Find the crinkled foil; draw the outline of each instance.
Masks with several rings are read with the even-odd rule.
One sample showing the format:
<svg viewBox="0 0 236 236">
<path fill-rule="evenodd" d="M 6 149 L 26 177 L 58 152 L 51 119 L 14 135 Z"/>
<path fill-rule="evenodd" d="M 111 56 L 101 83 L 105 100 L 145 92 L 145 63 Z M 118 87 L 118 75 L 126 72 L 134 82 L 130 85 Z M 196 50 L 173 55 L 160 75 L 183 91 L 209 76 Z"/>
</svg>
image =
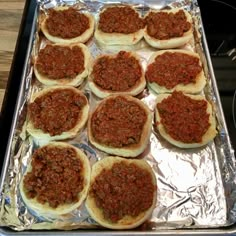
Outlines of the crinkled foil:
<svg viewBox="0 0 236 236">
<path fill-rule="evenodd" d="M 198 52 L 202 60 L 207 81 L 204 93 L 208 99 L 213 105 L 217 120 L 218 134 L 214 141 L 203 147 L 194 149 L 182 149 L 174 147 L 166 141 L 153 129 L 148 147 L 141 157 L 145 158 L 152 167 L 157 177 L 157 203 L 150 220 L 137 229 L 148 232 L 164 229 L 190 228 L 194 229 L 227 226 L 236 222 L 236 210 L 235 206 L 236 194 L 236 169 L 233 149 L 230 144 L 214 77 L 206 44 L 202 38 L 203 32 L 198 5 L 196 0 L 163 1 L 165 0 L 135 1 L 129 1 L 125 2 L 134 6 L 144 15 L 151 8 L 156 9 L 174 7 L 179 7 L 190 11 L 193 17 L 195 29 L 194 40 L 184 48 Z M 13 138 L 10 142 L 9 149 L 2 182 L 1 205 L 0 212 L 1 220 L 0 224 L 18 231 L 29 229 L 52 229 L 99 228 L 98 224 L 90 217 L 84 205 L 69 214 L 56 218 L 48 216 L 41 216 L 26 207 L 21 198 L 18 186 L 26 167 L 30 161 L 33 150 L 42 144 L 33 140 L 23 132 L 26 115 L 26 108 L 32 94 L 43 88 L 35 78 L 32 71 L 32 60 L 46 40 L 39 31 L 37 24 L 33 40 L 31 54 L 26 64 L 26 74 L 22 81 L 22 92 L 18 101 L 17 120 L 13 133 Z M 93 57 L 105 53 L 114 53 L 120 50 L 134 50 L 140 55 L 142 64 L 145 70 L 149 56 L 157 49 L 149 47 L 143 40 L 134 46 L 100 46 L 92 38 L 87 44 Z M 40 10 L 46 13 L 48 8 L 64 4 L 74 5 L 83 11 L 92 13 L 97 20 L 99 11 L 106 4 L 120 3 L 120 1 L 68 1 L 50 0 L 48 1 L 39 1 Z M 105 156 L 106 154 L 96 149 L 89 144 L 85 127 L 70 143 L 82 149 L 88 155 L 91 165 Z M 155 93 L 147 89 L 138 97 L 154 111 Z M 80 87 L 88 98 L 92 110 L 99 100 L 91 93 L 85 81 Z"/>
</svg>

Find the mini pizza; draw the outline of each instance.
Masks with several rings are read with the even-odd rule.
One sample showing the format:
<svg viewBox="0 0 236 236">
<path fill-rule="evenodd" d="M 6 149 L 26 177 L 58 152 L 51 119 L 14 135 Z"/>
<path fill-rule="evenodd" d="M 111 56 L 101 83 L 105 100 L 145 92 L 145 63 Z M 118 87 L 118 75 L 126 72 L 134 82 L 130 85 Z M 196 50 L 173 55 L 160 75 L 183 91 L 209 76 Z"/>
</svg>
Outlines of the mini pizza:
<svg viewBox="0 0 236 236">
<path fill-rule="evenodd" d="M 90 75 L 89 81 L 89 85 L 93 93 L 102 98 L 106 97 L 112 94 L 126 94 L 134 96 L 142 92 L 145 87 L 146 83 L 143 70 L 139 58 L 137 54 L 133 52 L 120 51 L 118 54 L 112 55 L 104 55 L 100 56 L 95 60 L 92 71 Z"/>
<path fill-rule="evenodd" d="M 144 32 L 144 37 L 147 43 L 153 47 L 161 49 L 165 49 L 176 48 L 184 45 L 190 41 L 193 37 L 192 17 L 187 11 L 180 9 L 172 9 L 170 10 L 162 10 L 150 11 L 145 18 L 146 20 L 146 26 Z"/>
<path fill-rule="evenodd" d="M 60 142 L 53 142 L 38 149 L 33 153 L 31 162 L 26 171 L 20 183 L 20 192 L 23 200 L 26 205 L 37 213 L 54 216 L 66 214 L 78 208 L 86 198 L 90 182 L 90 164 L 88 159 L 82 151 L 69 144 Z"/>
<path fill-rule="evenodd" d="M 125 159 L 118 157 L 111 156 L 105 158 L 93 165 L 91 176 L 91 183 L 87 199 L 86 200 L 86 207 L 91 216 L 100 224 L 105 227 L 113 229 L 129 229 L 134 228 L 140 225 L 150 217 L 156 204 L 156 195 L 157 189 L 155 176 L 151 168 L 147 162 L 143 160 L 135 160 Z"/>
<path fill-rule="evenodd" d="M 160 133 L 162 137 L 172 144 L 178 147 L 183 148 L 193 148 L 200 147 L 205 145 L 215 138 L 217 133 L 216 128 L 216 122 L 213 113 L 211 104 L 201 95 L 188 95 L 181 92 L 174 91 L 172 94 L 162 94 L 157 96 L 157 103 L 155 111 L 155 120 L 156 126 Z"/>
<path fill-rule="evenodd" d="M 206 84 L 206 80 L 201 63 L 200 59 L 198 54 L 190 51 L 184 50 L 174 49 L 176 50 L 161 50 L 154 53 L 149 60 L 145 74 L 145 76 L 149 86 L 157 93 L 169 93 L 174 91 L 174 90 L 192 94 L 199 93 L 202 91 Z"/>
<path fill-rule="evenodd" d="M 150 110 L 143 102 L 138 99 L 128 95 L 113 95 L 106 98 L 98 104 L 94 111 L 90 115 L 88 122 L 88 133 L 89 141 L 97 148 L 107 153 L 127 157 L 136 157 L 144 151 L 149 141 L 152 123 L 152 115 Z"/>
<path fill-rule="evenodd" d="M 62 7 L 58 7 L 49 9 L 47 16 L 43 19 L 40 26 L 42 31 L 46 38 L 52 42 L 57 43 L 62 43 L 66 44 L 71 43 L 83 43 L 87 42 L 92 35 L 93 35 L 95 22 L 93 16 L 88 13 L 83 13 L 76 9 L 72 7 L 60 6 Z"/>
<path fill-rule="evenodd" d="M 86 97 L 82 92 L 75 88 L 70 86 L 56 86 L 47 88 L 35 94 L 34 95 L 32 101 L 28 107 L 28 121 L 26 129 L 30 135 L 37 139 L 43 139 L 44 141 L 57 140 L 62 140 L 75 137 L 79 130 L 81 130 L 87 121 L 89 108 L 88 101 Z"/>
<path fill-rule="evenodd" d="M 133 7 L 126 5 L 118 5 L 116 6 L 108 7 L 103 10 L 102 11 L 99 16 L 99 21 L 95 31 L 95 37 L 98 42 L 109 45 L 130 45 L 135 44 L 143 38 L 145 23 L 137 11 Z"/>
<path fill-rule="evenodd" d="M 34 67 L 34 71 L 37 78 L 40 82 L 44 84 L 49 86 L 58 85 L 67 85 L 76 86 L 80 85 L 88 74 L 88 69 L 91 57 L 90 58 L 90 53 L 87 47 L 84 44 L 79 43 L 75 44 L 66 45 L 62 44 L 55 44 L 51 45 L 49 44 L 39 51 L 39 53 L 35 60 Z"/>
</svg>

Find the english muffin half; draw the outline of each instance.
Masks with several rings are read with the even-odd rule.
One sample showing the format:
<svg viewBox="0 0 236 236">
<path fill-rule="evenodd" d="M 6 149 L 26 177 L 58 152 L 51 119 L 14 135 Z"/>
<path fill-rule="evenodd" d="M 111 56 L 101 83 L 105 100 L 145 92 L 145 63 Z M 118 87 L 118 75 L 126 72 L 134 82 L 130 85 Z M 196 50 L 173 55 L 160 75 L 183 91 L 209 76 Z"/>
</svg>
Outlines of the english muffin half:
<svg viewBox="0 0 236 236">
<path fill-rule="evenodd" d="M 88 82 L 91 89 L 94 94 L 101 98 L 104 98 L 110 95 L 117 94 L 123 94 L 135 96 L 142 92 L 145 87 L 146 83 L 142 66 L 140 62 L 139 56 L 134 52 L 125 51 L 121 51 L 116 54 L 110 54 L 102 55 L 95 59 L 89 78 Z"/>
<path fill-rule="evenodd" d="M 102 100 L 90 115 L 88 122 L 88 133 L 89 141 L 97 148 L 107 153 L 127 157 L 136 157 L 144 151 L 149 142 L 152 124 L 152 114 L 148 107 L 143 102 L 138 99 L 128 95 L 112 95 Z"/>
<path fill-rule="evenodd" d="M 204 88 L 206 83 L 206 79 L 203 71 L 202 64 L 200 58 L 198 54 L 191 51 L 176 49 L 174 50 L 161 50 L 153 53 L 148 62 L 147 68 L 145 74 L 146 79 L 149 86 L 157 93 L 170 93 L 174 91 L 181 91 L 185 93 L 193 94 L 200 93 Z"/>
<path fill-rule="evenodd" d="M 135 44 L 143 38 L 145 24 L 138 11 L 134 7 L 127 5 L 116 5 L 114 6 L 110 6 L 103 9 L 99 15 L 98 23 L 94 35 L 98 42 L 109 45 L 131 45 Z"/>
<path fill-rule="evenodd" d="M 217 133 L 216 128 L 216 122 L 215 118 L 213 114 L 212 105 L 201 95 L 194 95 L 184 94 L 181 92 L 176 92 L 176 91 L 171 94 L 161 94 L 157 96 L 157 102 L 155 112 L 155 124 L 162 137 L 172 144 L 178 147 L 183 148 L 193 148 L 200 147 L 205 145 L 214 139 Z"/>
<path fill-rule="evenodd" d="M 157 189 L 155 176 L 151 168 L 147 162 L 143 160 L 130 160 L 112 156 L 106 157 L 92 166 L 91 183 L 87 199 L 86 200 L 86 207 L 91 216 L 102 226 L 113 229 L 129 229 L 137 227 L 150 218 L 156 203 L 156 198 Z"/>
<path fill-rule="evenodd" d="M 170 10 L 153 10 L 149 11 L 145 18 L 146 22 L 146 26 L 144 32 L 144 38 L 149 45 L 156 48 L 163 49 L 167 49 L 176 48 L 184 45 L 190 41 L 193 37 L 193 33 L 192 18 L 190 14 L 186 11 L 182 9 L 172 9 Z"/>
<path fill-rule="evenodd" d="M 81 12 L 77 9 L 67 6 L 61 6 L 49 9 L 48 13 L 40 23 L 40 27 L 43 33 L 47 39 L 54 43 L 62 43 L 66 44 L 75 43 L 83 43 L 87 42 L 92 35 L 93 35 L 95 23 L 93 16 L 89 13 L 85 13 Z"/>
<path fill-rule="evenodd" d="M 52 142 L 36 150 L 32 155 L 32 159 L 25 172 L 20 183 L 20 193 L 25 204 L 39 215 L 55 216 L 67 214 L 76 209 L 81 205 L 86 198 L 90 182 L 90 164 L 85 154 L 80 150 L 69 144 L 60 142 Z"/>
<path fill-rule="evenodd" d="M 47 141 L 58 140 L 62 140 L 75 137 L 79 131 L 83 128 L 87 120 L 88 116 L 89 108 L 89 104 L 87 99 L 85 95 L 79 90 L 73 87 L 69 86 L 54 86 L 44 89 L 39 92 L 34 94 L 28 108 L 27 122 L 26 129 L 30 135 L 37 139 Z"/>
<path fill-rule="evenodd" d="M 43 84 L 49 86 L 62 85 L 79 86 L 84 80 L 87 77 L 91 59 L 90 53 L 88 49 L 85 45 L 80 43 L 72 44 L 47 44 L 44 48 L 40 50 L 38 55 L 35 59 L 34 66 L 34 71 L 37 79 Z"/>
</svg>

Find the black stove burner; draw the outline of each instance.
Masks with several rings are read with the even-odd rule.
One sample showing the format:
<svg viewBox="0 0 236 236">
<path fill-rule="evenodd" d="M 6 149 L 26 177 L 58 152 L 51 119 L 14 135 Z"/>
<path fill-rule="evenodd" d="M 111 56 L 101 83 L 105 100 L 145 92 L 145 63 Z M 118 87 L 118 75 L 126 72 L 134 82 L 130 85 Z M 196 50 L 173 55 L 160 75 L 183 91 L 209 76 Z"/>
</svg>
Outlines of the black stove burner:
<svg viewBox="0 0 236 236">
<path fill-rule="evenodd" d="M 235 150 L 236 150 L 236 79 L 236 29 L 235 25 L 236 19 L 236 0 L 198 0 L 200 8 L 205 31 L 209 49 L 215 74 L 226 121 L 232 144 Z"/>
</svg>

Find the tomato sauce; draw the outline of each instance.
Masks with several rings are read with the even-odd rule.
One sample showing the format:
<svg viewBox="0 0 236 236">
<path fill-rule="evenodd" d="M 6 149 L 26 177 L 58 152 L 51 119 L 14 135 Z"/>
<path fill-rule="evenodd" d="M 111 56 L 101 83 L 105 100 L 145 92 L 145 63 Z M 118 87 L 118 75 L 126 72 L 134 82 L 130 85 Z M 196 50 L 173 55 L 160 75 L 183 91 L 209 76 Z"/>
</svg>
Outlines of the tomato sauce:
<svg viewBox="0 0 236 236">
<path fill-rule="evenodd" d="M 128 6 L 124 6 L 126 7 L 110 7 L 108 8 L 100 14 L 100 20 L 99 18 L 98 28 L 102 31 L 106 33 L 121 33 L 125 34 L 134 33 L 144 28 L 145 24 L 141 17 L 139 17 L 139 15 L 135 10 Z"/>
<path fill-rule="evenodd" d="M 186 15 L 185 14 L 183 10 L 179 10 L 177 13 L 157 12 L 152 12 L 146 17 L 147 31 L 148 35 L 155 38 L 160 40 L 164 40 L 183 36 L 185 32 L 189 31 L 191 27 L 191 23 L 187 21 Z"/>
<path fill-rule="evenodd" d="M 155 191 L 155 187 L 152 181 L 152 176 L 148 171 L 141 168 L 135 164 L 126 164 L 124 161 L 119 163 L 115 163 L 110 169 L 104 169 L 95 179 L 91 186 L 90 193 L 92 197 L 94 197 L 97 207 L 101 208 L 105 219 L 106 219 L 112 222 L 116 222 L 126 216 L 134 217 L 147 210 L 152 206 Z"/>
<path fill-rule="evenodd" d="M 210 126 L 209 119 L 209 115 L 207 112 L 207 102 L 204 100 L 195 100 L 185 95 L 181 92 L 174 91 L 172 95 L 165 99 L 160 103 L 157 104 L 157 108 L 161 119 L 161 123 L 164 127 L 166 132 L 174 139 L 186 143 L 200 143 L 202 140 L 203 135 L 204 135 Z"/>
<path fill-rule="evenodd" d="M 49 16 L 46 21 L 45 24 L 47 30 L 48 30 L 49 34 L 53 36 L 58 37 L 65 39 L 69 39 L 77 37 L 81 35 L 88 29 L 90 25 L 88 17 L 84 14 L 73 8 L 68 8 L 70 9 L 55 11 L 57 10 L 51 9 L 49 11 Z"/>
<path fill-rule="evenodd" d="M 48 203 L 51 208 L 56 208 L 60 205 L 73 203 L 78 201 L 78 194 L 83 190 L 84 184 L 84 179 L 82 175 L 83 168 L 83 163 L 78 159 L 76 151 L 74 149 L 70 148 L 53 147 L 45 146 L 35 151 L 32 157 L 32 171 L 27 173 L 24 179 L 23 183 L 24 189 L 28 198 L 36 198 L 37 201 L 42 204 Z"/>
<path fill-rule="evenodd" d="M 198 75 L 202 70 L 202 68 L 199 64 L 199 59 L 196 57 L 182 53 L 166 52 L 156 57 L 154 62 L 148 66 L 147 70 L 145 74 L 147 81 L 151 83 L 153 82 L 158 84 L 160 86 L 166 87 L 167 89 L 171 89 L 180 84 L 186 85 L 190 83 L 196 83 L 196 79 Z"/>
<path fill-rule="evenodd" d="M 123 147 L 139 143 L 142 135 L 144 125 L 147 119 L 147 115 L 144 109 L 134 102 L 126 99 L 120 96 L 107 100 L 104 104 L 97 109 L 92 116 L 91 121 L 91 128 L 92 134 L 96 141 L 103 144 L 114 147 Z"/>
<path fill-rule="evenodd" d="M 71 48 L 63 46 L 57 46 L 47 45 L 46 47 L 40 50 L 36 63 L 36 67 L 39 72 L 44 75 L 51 79 L 56 80 L 67 78 L 68 79 L 72 79 L 84 71 L 84 56 L 83 52 L 81 48 L 77 46 L 74 46 Z"/>
<path fill-rule="evenodd" d="M 65 132 L 73 128 L 74 128 L 81 116 L 83 107 L 87 104 L 87 100 L 84 96 L 80 95 L 69 89 L 59 89 L 50 92 L 46 94 L 35 99 L 29 106 L 29 116 L 35 128 L 40 129 L 44 132 L 48 133 L 52 136 L 59 135 L 63 132 Z"/>
<path fill-rule="evenodd" d="M 127 52 L 120 51 L 115 58 L 111 58 L 108 56 L 104 56 L 98 59 L 98 60 L 94 66 L 92 74 L 94 83 L 101 88 L 105 90 L 116 91 L 127 91 L 133 87 L 139 82 L 142 75 L 142 69 L 140 65 L 138 60 Z"/>
</svg>

